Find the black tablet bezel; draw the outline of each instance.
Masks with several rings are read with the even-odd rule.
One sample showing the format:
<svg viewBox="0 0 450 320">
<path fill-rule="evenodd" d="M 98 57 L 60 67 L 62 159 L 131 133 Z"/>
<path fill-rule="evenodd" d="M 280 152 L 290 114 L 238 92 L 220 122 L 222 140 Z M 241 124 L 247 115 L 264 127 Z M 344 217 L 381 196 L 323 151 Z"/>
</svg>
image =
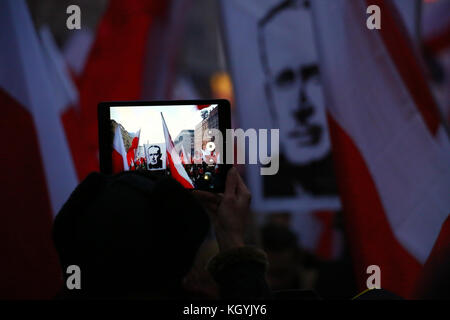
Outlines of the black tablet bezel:
<svg viewBox="0 0 450 320">
<path fill-rule="evenodd" d="M 226 159 L 226 129 L 231 129 L 231 123 L 230 102 L 224 99 L 210 99 L 206 100 L 170 100 L 148 101 L 116 101 L 102 102 L 98 104 L 98 130 L 99 156 L 100 172 L 107 174 L 112 174 L 112 146 L 111 142 L 112 140 L 110 126 L 110 107 L 127 107 L 146 106 L 150 107 L 155 106 L 194 105 L 204 105 L 217 104 L 218 106 L 219 129 L 222 133 L 223 137 L 223 163 Z M 224 163 L 223 175 L 227 172 L 232 165 Z M 217 192 L 223 192 L 223 186 L 216 190 L 210 190 Z"/>
</svg>

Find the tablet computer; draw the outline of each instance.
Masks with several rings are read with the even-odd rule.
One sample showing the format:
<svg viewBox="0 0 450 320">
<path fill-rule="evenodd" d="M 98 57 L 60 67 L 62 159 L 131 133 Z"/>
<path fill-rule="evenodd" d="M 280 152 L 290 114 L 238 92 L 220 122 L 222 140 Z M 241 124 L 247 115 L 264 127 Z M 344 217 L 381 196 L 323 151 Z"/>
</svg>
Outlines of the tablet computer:
<svg viewBox="0 0 450 320">
<path fill-rule="evenodd" d="M 226 172 L 231 167 L 226 163 L 225 133 L 231 126 L 230 106 L 228 100 L 183 100 L 181 101 L 125 101 L 101 102 L 98 106 L 100 162 L 100 171 L 109 174 L 138 170 L 152 171 L 154 174 L 171 176 L 186 188 L 219 192 L 224 190 Z"/>
</svg>

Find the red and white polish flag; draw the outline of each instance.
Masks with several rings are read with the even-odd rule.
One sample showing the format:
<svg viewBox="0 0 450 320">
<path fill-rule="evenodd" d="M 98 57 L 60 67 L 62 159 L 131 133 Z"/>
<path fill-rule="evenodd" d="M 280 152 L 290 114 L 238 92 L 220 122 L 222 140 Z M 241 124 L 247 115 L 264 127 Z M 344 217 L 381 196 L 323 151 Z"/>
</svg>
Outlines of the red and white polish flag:
<svg viewBox="0 0 450 320">
<path fill-rule="evenodd" d="M 141 130 L 140 129 L 135 133 L 131 133 L 132 140 L 131 145 L 127 152 L 127 159 L 128 167 L 133 169 L 136 158 L 136 154 L 139 144 L 140 134 Z"/>
<path fill-rule="evenodd" d="M 129 167 L 127 159 L 127 153 L 124 146 L 123 137 L 119 125 L 117 125 L 114 136 L 113 143 L 112 157 L 113 173 L 118 173 L 120 172 L 129 170 Z"/>
<path fill-rule="evenodd" d="M 110 0 L 106 11 L 98 26 L 95 39 L 82 72 L 78 80 L 79 86 L 82 123 L 82 131 L 89 153 L 98 154 L 97 107 L 98 101 L 133 100 L 137 100 L 142 98 L 147 61 L 146 57 L 149 50 L 155 51 L 155 46 L 149 47 L 147 42 L 158 19 L 164 17 L 171 1 L 137 0 Z"/>
<path fill-rule="evenodd" d="M 381 267 L 381 286 L 405 297 L 410 296 L 423 265 L 434 247 L 442 226 L 450 211 L 450 151 L 440 145 L 435 137 L 440 121 L 435 103 L 431 95 L 419 62 L 397 13 L 391 3 L 382 0 L 330 1 L 317 0 L 312 2 L 316 35 L 327 104 L 334 159 L 349 240 L 355 263 L 356 275 L 363 290 L 367 279 L 366 268 L 373 264 Z M 366 8 L 373 4 L 378 5 L 382 13 L 382 30 L 370 30 L 366 28 Z"/>
<path fill-rule="evenodd" d="M 40 29 L 39 33 L 42 44 L 45 60 L 53 90 L 53 98 L 57 107 L 57 112 L 61 120 L 78 177 L 80 181 L 86 177 L 90 172 L 98 170 L 98 160 L 96 156 L 88 154 L 85 142 L 81 133 L 81 122 L 78 91 L 73 81 L 64 58 L 61 53 L 57 45 L 49 28 L 45 26 Z"/>
<path fill-rule="evenodd" d="M 2 150 L 7 151 L 0 156 L 0 164 L 3 168 L 2 177 L 3 188 L 1 194 L 2 209 L 0 215 L 0 254 L 2 261 L 0 268 L 0 298 L 51 298 L 56 292 L 60 284 L 60 270 L 58 260 L 51 239 L 52 216 L 57 213 L 77 184 L 77 178 L 59 113 L 60 107 L 59 100 L 55 99 L 50 72 L 46 65 L 45 58 L 25 2 L 21 0 L 0 0 L 0 20 L 2 24 L 0 31 L 0 42 L 2 46 L 0 53 L 0 103 L 2 107 L 1 125 L 2 131 Z"/>
<path fill-rule="evenodd" d="M 442 0 L 440 1 L 425 1 L 423 4 L 423 12 L 421 21 L 421 25 L 424 45 L 428 50 L 435 54 L 449 49 L 450 45 L 450 1 L 446 0 Z"/>
<path fill-rule="evenodd" d="M 167 161 L 172 177 L 180 183 L 186 188 L 193 189 L 194 185 L 192 181 L 188 175 L 176 150 L 165 121 L 163 114 L 161 113 L 163 129 L 165 138 L 166 146 Z"/>
<path fill-rule="evenodd" d="M 66 48 L 65 55 L 69 64 L 74 72 L 80 95 L 81 132 L 84 150 L 89 158 L 98 161 L 97 104 L 101 101 L 152 99 L 170 96 L 171 86 L 174 70 L 174 58 L 180 41 L 177 41 L 183 29 L 184 22 L 183 15 L 191 4 L 190 0 L 157 1 L 151 0 L 110 0 L 103 16 L 94 35 L 84 29 L 75 31 L 79 36 L 73 37 Z"/>
</svg>

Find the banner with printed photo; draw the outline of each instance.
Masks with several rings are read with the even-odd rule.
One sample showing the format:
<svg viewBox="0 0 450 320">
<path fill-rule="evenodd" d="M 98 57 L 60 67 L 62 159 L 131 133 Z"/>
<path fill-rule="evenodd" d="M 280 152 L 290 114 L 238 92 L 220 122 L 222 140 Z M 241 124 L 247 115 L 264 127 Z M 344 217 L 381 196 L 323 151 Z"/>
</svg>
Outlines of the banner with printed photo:
<svg viewBox="0 0 450 320">
<path fill-rule="evenodd" d="M 143 146 L 144 148 L 145 156 L 148 170 L 166 170 L 166 147 L 165 143 L 147 143 Z"/>
<path fill-rule="evenodd" d="M 248 182 L 252 192 L 254 209 L 269 212 L 276 210 L 296 211 L 326 209 L 339 209 L 340 205 L 333 171 L 329 136 L 317 53 L 314 39 L 312 18 L 309 1 L 273 0 L 242 1 L 236 0 L 221 0 L 221 8 L 224 38 L 236 96 L 236 105 L 240 126 L 245 130 L 249 128 L 280 128 L 280 166 L 277 174 L 270 176 L 260 176 L 260 165 L 247 165 Z"/>
</svg>

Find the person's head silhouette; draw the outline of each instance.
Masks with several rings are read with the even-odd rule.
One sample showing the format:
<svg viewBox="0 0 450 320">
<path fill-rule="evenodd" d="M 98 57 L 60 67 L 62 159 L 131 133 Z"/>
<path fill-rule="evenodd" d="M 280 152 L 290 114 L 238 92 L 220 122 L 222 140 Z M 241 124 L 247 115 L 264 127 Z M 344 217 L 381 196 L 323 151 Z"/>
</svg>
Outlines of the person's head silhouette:
<svg viewBox="0 0 450 320">
<path fill-rule="evenodd" d="M 190 269 L 196 253 L 209 229 L 209 219 L 202 207 L 190 193 L 174 180 L 166 177 L 156 177 L 145 171 L 125 172 L 111 177 L 97 173 L 91 174 L 78 186 L 55 219 L 53 232 L 54 240 L 64 273 L 68 265 L 78 265 L 81 270 L 81 290 L 71 290 L 83 297 L 117 297 L 176 296 L 184 277 Z"/>
</svg>

